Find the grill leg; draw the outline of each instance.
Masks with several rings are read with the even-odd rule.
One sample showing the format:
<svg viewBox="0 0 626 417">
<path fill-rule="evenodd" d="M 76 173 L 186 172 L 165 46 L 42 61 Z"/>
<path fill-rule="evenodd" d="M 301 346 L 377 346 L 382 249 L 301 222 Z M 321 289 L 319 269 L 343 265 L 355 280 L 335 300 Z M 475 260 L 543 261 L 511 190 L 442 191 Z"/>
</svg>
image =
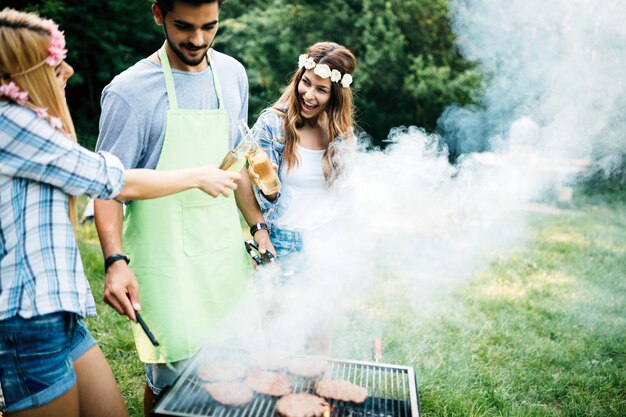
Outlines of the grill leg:
<svg viewBox="0 0 626 417">
<path fill-rule="evenodd" d="M 382 339 L 383 338 L 375 338 L 374 340 L 373 338 L 372 349 L 372 356 L 374 361 L 379 363 L 383 356 Z"/>
</svg>

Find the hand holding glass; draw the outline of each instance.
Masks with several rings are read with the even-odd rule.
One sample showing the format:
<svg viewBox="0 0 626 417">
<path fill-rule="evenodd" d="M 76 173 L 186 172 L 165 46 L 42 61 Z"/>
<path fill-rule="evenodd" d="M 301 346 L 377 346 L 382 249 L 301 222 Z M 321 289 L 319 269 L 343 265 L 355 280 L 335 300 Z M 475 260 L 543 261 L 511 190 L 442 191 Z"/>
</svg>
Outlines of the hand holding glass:
<svg viewBox="0 0 626 417">
<path fill-rule="evenodd" d="M 279 191 L 282 185 L 274 168 L 266 152 L 262 149 L 250 130 L 245 120 L 239 120 L 238 126 L 243 138 L 241 146 L 245 147 L 247 160 L 250 166 L 250 170 L 255 176 L 250 175 L 251 179 L 265 195 L 269 196 L 274 195 Z"/>
</svg>

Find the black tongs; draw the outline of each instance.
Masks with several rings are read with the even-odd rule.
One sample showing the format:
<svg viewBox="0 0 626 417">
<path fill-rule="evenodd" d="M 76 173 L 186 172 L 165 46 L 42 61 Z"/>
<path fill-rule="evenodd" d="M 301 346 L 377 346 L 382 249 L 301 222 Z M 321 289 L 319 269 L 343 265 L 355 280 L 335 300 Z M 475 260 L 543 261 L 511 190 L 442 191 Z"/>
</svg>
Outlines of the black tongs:
<svg viewBox="0 0 626 417">
<path fill-rule="evenodd" d="M 158 342 L 143 319 L 138 311 L 133 308 L 137 322 L 141 327 L 149 339 L 152 344 L 156 347 L 160 345 Z M 130 297 L 127 293 L 127 295 L 130 300 Z"/>
<path fill-rule="evenodd" d="M 276 258 L 271 252 L 267 251 L 262 254 L 259 252 L 258 245 L 254 240 L 246 240 L 245 243 L 246 250 L 255 262 L 259 265 L 267 264 L 275 262 Z"/>
<path fill-rule="evenodd" d="M 141 316 L 138 311 L 134 310 L 137 321 L 140 325 L 146 334 L 153 346 L 159 346 L 158 342 Z"/>
</svg>

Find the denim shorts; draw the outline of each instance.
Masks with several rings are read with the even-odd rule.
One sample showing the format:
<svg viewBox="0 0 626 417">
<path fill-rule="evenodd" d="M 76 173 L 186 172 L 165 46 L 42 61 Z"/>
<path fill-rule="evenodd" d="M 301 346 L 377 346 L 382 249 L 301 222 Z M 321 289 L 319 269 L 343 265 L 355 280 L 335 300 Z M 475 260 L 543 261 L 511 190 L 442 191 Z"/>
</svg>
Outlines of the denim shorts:
<svg viewBox="0 0 626 417">
<path fill-rule="evenodd" d="M 145 363 L 145 369 L 146 381 L 153 393 L 157 396 L 167 387 L 173 385 L 173 384 L 178 376 L 189 363 L 192 359 L 188 359 L 166 364 L 164 363 Z"/>
<path fill-rule="evenodd" d="M 278 258 L 284 258 L 290 255 L 301 251 L 303 247 L 303 241 L 302 234 L 299 232 L 282 229 L 272 225 L 270 229 L 270 239 L 276 251 Z"/>
<path fill-rule="evenodd" d="M 0 321 L 0 412 L 10 413 L 40 406 L 55 400 L 67 392 L 76 382 L 76 376 L 72 363 L 93 347 L 96 343 L 80 318 L 72 313 L 58 312 L 26 319 L 16 316 Z"/>
</svg>

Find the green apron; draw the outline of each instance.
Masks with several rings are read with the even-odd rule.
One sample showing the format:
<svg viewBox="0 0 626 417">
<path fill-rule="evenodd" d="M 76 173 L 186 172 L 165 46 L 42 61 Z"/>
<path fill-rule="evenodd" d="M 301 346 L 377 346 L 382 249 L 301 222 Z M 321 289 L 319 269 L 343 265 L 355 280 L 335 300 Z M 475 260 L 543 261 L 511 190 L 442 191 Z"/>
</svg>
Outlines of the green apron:
<svg viewBox="0 0 626 417">
<path fill-rule="evenodd" d="M 253 282 L 251 265 L 244 247 L 241 226 L 234 196 L 212 198 L 197 188 L 171 196 L 152 200 L 136 201 L 129 205 L 126 213 L 123 238 L 125 252 L 131 259 L 130 266 L 138 281 L 142 307 L 141 314 L 160 344 L 156 350 L 137 323 L 133 325 L 136 346 L 141 361 L 147 363 L 172 362 L 192 357 L 203 343 L 227 338 L 220 320 L 241 309 L 241 300 L 251 296 Z M 218 166 L 229 149 L 229 118 L 223 102 L 218 75 L 209 58 L 219 106 L 216 110 L 178 109 L 172 71 L 165 51 L 162 47 L 159 52 L 165 78 L 169 103 L 164 144 L 156 170 L 170 170 L 208 165 Z"/>
</svg>

